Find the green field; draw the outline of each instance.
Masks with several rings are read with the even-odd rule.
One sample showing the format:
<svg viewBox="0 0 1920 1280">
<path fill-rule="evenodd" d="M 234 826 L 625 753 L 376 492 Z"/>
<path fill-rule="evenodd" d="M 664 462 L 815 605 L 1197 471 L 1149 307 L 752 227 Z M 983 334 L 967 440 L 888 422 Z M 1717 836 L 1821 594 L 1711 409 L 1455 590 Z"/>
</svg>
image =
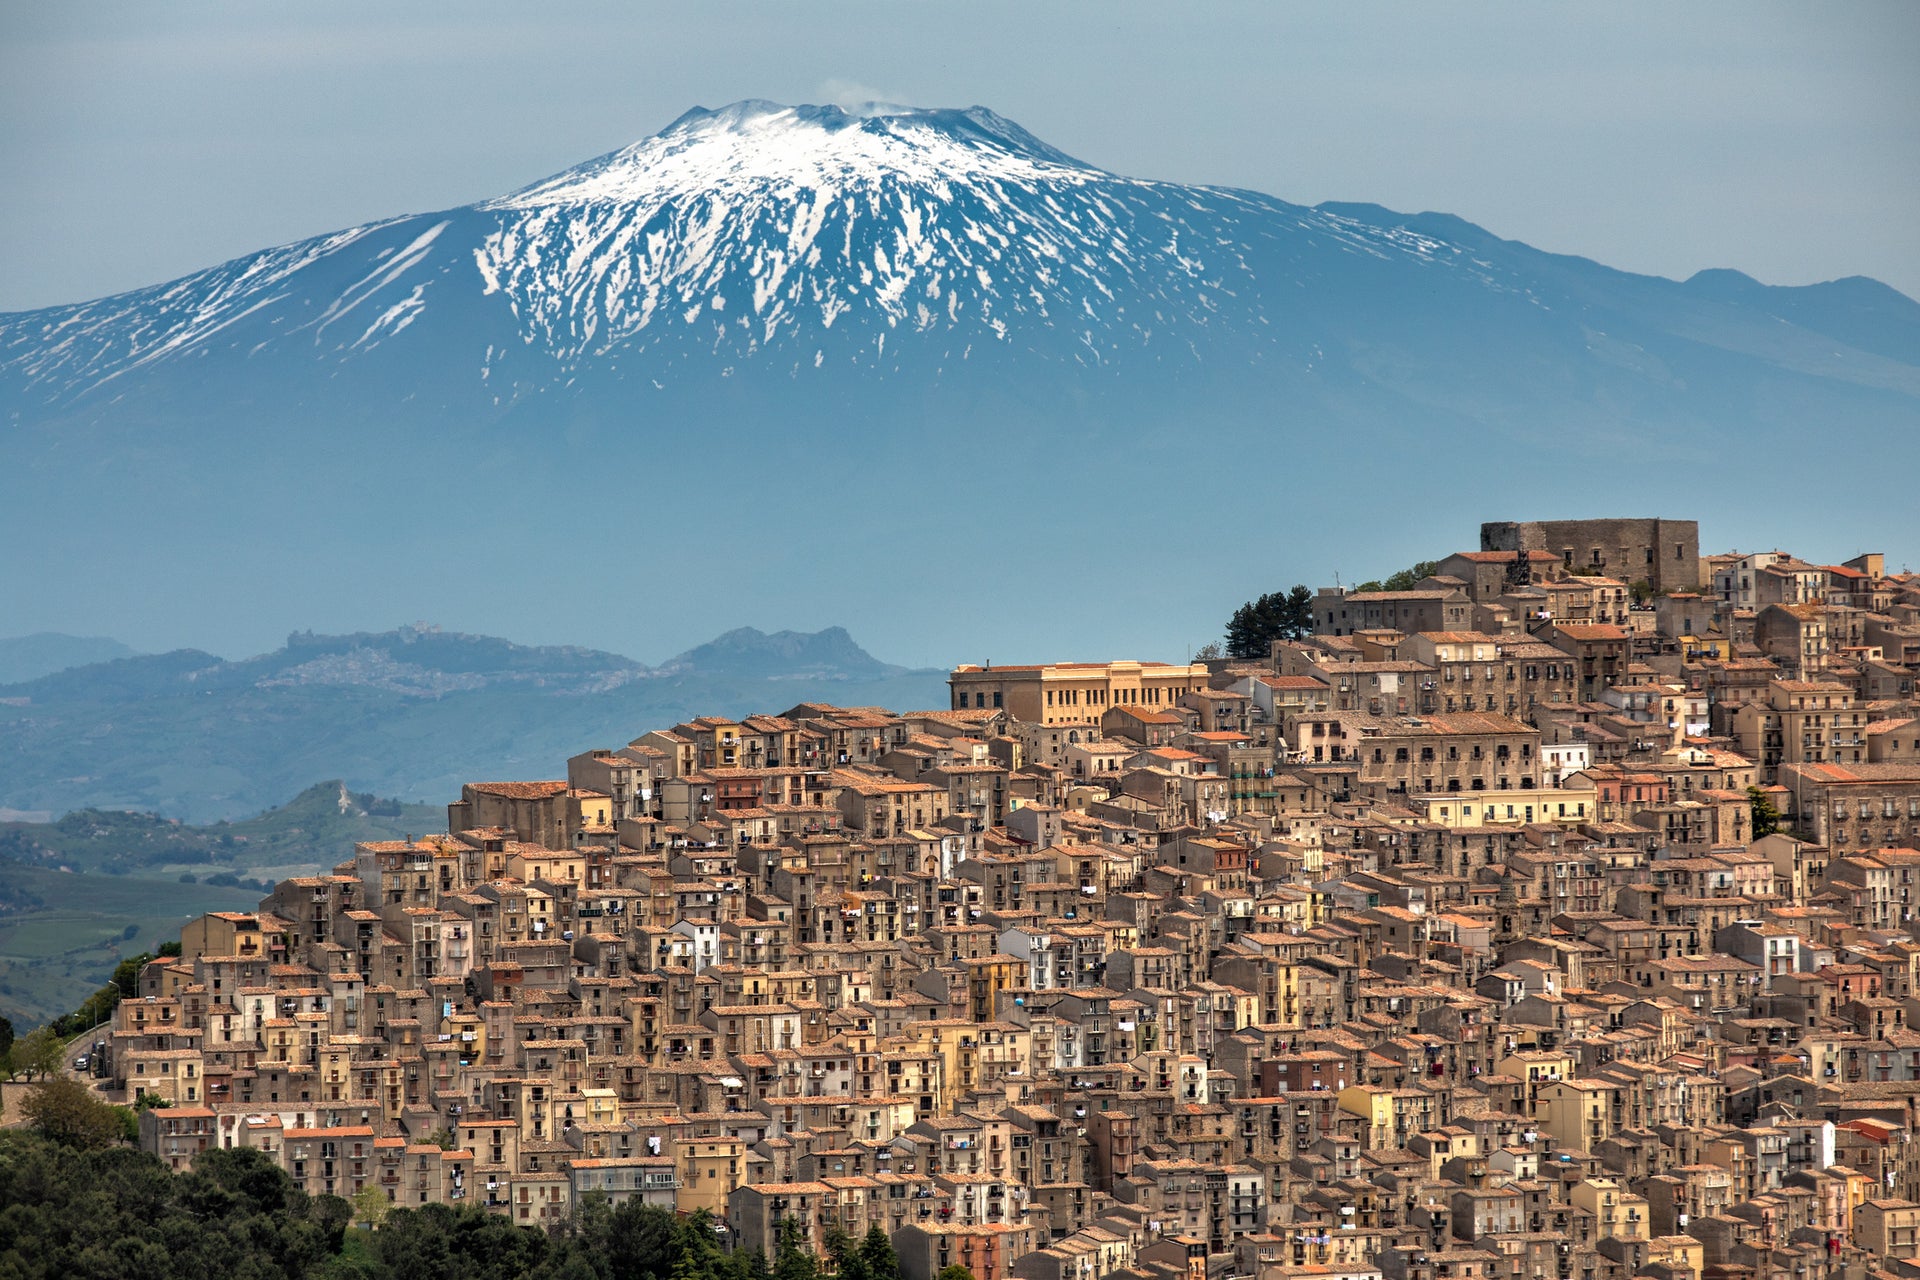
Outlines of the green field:
<svg viewBox="0 0 1920 1280">
<path fill-rule="evenodd" d="M 331 866 L 350 856 L 354 843 L 443 828 L 444 807 L 411 805 L 355 793 L 335 781 L 312 786 L 287 804 L 244 821 L 192 826 L 147 813 L 94 810 L 71 813 L 52 823 L 0 822 L 0 1013 L 24 1029 L 71 1011 L 107 981 L 118 961 L 177 939 L 182 923 L 209 910 L 252 910 L 264 894 L 259 887 L 232 887 L 232 877 L 265 883 Z M 227 886 L 206 883 L 216 874 L 230 878 Z"/>
<path fill-rule="evenodd" d="M 160 942 L 177 939 L 182 923 L 208 910 L 252 910 L 262 897 L 258 891 L 127 877 L 71 874 L 14 864 L 0 868 L 11 884 L 39 899 L 43 906 L 0 915 L 0 1013 L 23 1029 L 72 1010 L 107 980 L 121 957 L 158 949 Z"/>
<path fill-rule="evenodd" d="M 445 806 L 413 805 L 350 792 L 335 780 L 310 787 L 286 804 L 243 821 L 191 826 L 150 813 L 100 810 L 75 811 L 52 823 L 0 822 L 0 857 L 31 865 L 156 878 L 190 874 L 201 880 L 223 872 L 250 879 L 273 879 L 331 866 L 350 855 L 353 843 L 444 830 Z"/>
</svg>

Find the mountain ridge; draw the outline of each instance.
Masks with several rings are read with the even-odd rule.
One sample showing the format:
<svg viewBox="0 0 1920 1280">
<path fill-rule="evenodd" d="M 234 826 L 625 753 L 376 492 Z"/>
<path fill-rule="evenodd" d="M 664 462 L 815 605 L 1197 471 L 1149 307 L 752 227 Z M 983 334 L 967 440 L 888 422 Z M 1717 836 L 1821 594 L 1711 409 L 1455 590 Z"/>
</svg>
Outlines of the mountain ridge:
<svg viewBox="0 0 1920 1280">
<path fill-rule="evenodd" d="M 133 653 L 20 681 L 0 683 L 0 692 L 31 702 L 36 694 L 63 696 L 98 692 L 103 683 L 129 694 L 144 688 L 162 692 L 178 681 L 209 687 L 314 684 L 362 685 L 414 696 L 432 696 L 496 682 L 525 681 L 577 693 L 600 693 L 627 680 L 689 674 L 719 677 L 885 676 L 907 673 L 911 668 L 880 662 L 858 645 L 844 627 L 831 626 L 812 633 L 789 630 L 767 633 L 750 626 L 735 628 L 653 667 L 622 655 L 573 645 L 523 645 L 496 637 L 442 630 L 432 624 L 412 623 L 388 631 L 327 634 L 308 630 L 290 633 L 281 650 L 230 660 L 191 647 L 154 654 Z M 405 679 L 414 673 L 442 675 L 446 681 L 418 683 Z M 399 662 L 393 655 L 419 658 L 416 662 Z"/>
<path fill-rule="evenodd" d="M 197 823 L 247 820 L 320 777 L 339 777 L 342 794 L 372 793 L 406 802 L 447 803 L 467 780 L 551 769 L 551 762 L 591 748 L 620 745 L 646 731 L 700 715 L 779 711 L 805 700 L 945 706 L 945 670 L 914 670 L 878 661 L 838 626 L 813 633 L 734 630 L 655 669 L 606 652 L 569 646 L 529 646 L 413 625 L 386 632 L 328 636 L 296 631 L 281 649 L 231 662 L 194 649 L 121 659 L 0 688 L 0 810 L 56 814 L 89 809 L 139 811 Z"/>
<path fill-rule="evenodd" d="M 0 637 L 0 686 L 17 683 L 71 668 L 133 655 L 135 650 L 116 639 L 102 636 L 77 636 L 59 632 L 43 631 L 15 637 Z"/>
</svg>

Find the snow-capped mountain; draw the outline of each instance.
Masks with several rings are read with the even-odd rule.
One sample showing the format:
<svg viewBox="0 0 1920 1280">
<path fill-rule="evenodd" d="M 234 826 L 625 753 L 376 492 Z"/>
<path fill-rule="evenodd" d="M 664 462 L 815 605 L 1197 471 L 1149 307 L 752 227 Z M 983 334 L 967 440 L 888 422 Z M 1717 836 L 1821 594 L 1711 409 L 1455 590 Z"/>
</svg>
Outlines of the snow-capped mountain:
<svg viewBox="0 0 1920 1280">
<path fill-rule="evenodd" d="M 0 367 L 36 397 L 82 396 L 149 369 L 212 355 L 346 360 L 414 333 L 416 347 L 452 313 L 491 312 L 491 325 L 466 334 L 471 371 L 491 383 L 501 369 L 524 390 L 611 365 L 657 377 L 685 360 L 761 361 L 792 369 L 843 362 L 878 370 L 931 360 L 937 368 L 996 345 L 1094 366 L 1150 350 L 1156 359 L 1204 360 L 1204 347 L 1233 339 L 1257 352 L 1273 342 L 1272 301 L 1287 304 L 1320 253 L 1365 255 L 1447 270 L 1495 289 L 1518 289 L 1487 261 L 1426 235 L 1248 193 L 1127 179 L 1075 161 L 985 108 L 853 115 L 836 108 L 743 103 L 719 111 L 693 110 L 654 137 L 473 208 L 385 221 L 253 255 L 175 282 L 90 304 L 19 317 L 0 330 Z"/>
<path fill-rule="evenodd" d="M 693 579 L 808 599 L 909 655 L 914 639 L 848 611 L 881 604 L 874 582 L 915 583 L 883 600 L 909 612 L 944 588 L 911 572 L 903 540 L 869 536 L 836 578 L 794 573 L 794 536 L 839 544 L 923 510 L 914 494 L 964 492 L 971 511 L 1021 512 L 966 535 L 1000 560 L 996 590 L 1052 591 L 1059 565 L 1134 555 L 1145 574 L 1211 603 L 1244 599 L 1257 567 L 1219 561 L 1195 570 L 1188 547 L 1114 520 L 1080 524 L 1068 517 L 1184 484 L 1223 494 L 1267 490 L 1301 578 L 1336 567 L 1331 548 L 1356 546 L 1379 567 L 1418 557 L 1379 521 L 1345 521 L 1359 493 L 1421 492 L 1471 540 L 1477 519 L 1615 501 L 1594 476 L 1629 459 L 1641 468 L 1636 506 L 1747 524 L 1737 497 L 1770 474 L 1769 454 L 1819 425 L 1836 442 L 1910 466 L 1920 449 L 1920 305 L 1870 280 L 1773 289 L 1728 271 L 1674 283 L 1539 252 L 1443 214 L 1402 215 L 1368 205 L 1300 206 L 1263 194 L 1123 177 L 1067 156 L 985 108 L 870 112 L 749 102 L 688 113 L 656 135 L 492 201 L 367 225 L 248 256 L 163 285 L 74 306 L 0 316 L 0 421 L 14 466 L 0 470 L 0 531 L 36 551 L 26 567 L 0 566 L 0 587 L 59 594 L 138 572 L 197 573 L 200 559 L 241 556 L 257 575 L 297 561 L 306 577 L 272 591 L 364 592 L 355 567 L 402 547 L 418 581 L 448 582 L 446 598 L 395 595 L 385 610 L 462 617 L 449 601 L 484 545 L 490 572 L 576 573 L 566 528 L 582 518 L 642 522 L 654 544 L 565 579 L 609 610 L 650 581 L 664 552 L 698 564 Z M 865 522 L 853 525 L 824 495 L 859 492 Z M 584 634 L 612 648 L 634 637 Z M 1011 554 L 1038 539 L 1048 556 Z"/>
</svg>

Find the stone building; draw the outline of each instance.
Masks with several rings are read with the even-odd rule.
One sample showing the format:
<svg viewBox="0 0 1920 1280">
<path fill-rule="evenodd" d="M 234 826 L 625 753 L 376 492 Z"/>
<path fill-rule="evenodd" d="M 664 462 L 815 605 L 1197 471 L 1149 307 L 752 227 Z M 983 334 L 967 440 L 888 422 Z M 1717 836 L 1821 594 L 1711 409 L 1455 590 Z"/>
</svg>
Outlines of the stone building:
<svg viewBox="0 0 1920 1280">
<path fill-rule="evenodd" d="M 1654 518 L 1619 518 L 1611 519 L 1493 522 L 1481 524 L 1482 551 L 1526 552 L 1545 550 L 1560 556 L 1565 572 L 1609 576 L 1628 582 L 1648 581 L 1656 591 L 1699 589 L 1702 585 L 1699 533 L 1697 521 Z"/>
</svg>

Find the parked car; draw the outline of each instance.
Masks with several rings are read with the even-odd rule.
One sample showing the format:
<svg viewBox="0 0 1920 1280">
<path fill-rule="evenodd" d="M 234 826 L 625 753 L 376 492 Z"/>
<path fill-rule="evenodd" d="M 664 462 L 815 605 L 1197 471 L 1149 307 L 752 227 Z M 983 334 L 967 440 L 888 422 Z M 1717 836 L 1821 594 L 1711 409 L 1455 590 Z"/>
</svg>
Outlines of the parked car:
<svg viewBox="0 0 1920 1280">
<path fill-rule="evenodd" d="M 89 1069 L 91 1062 L 89 1055 L 83 1054 L 73 1060 L 73 1068 L 78 1071 L 85 1071 Z"/>
</svg>

